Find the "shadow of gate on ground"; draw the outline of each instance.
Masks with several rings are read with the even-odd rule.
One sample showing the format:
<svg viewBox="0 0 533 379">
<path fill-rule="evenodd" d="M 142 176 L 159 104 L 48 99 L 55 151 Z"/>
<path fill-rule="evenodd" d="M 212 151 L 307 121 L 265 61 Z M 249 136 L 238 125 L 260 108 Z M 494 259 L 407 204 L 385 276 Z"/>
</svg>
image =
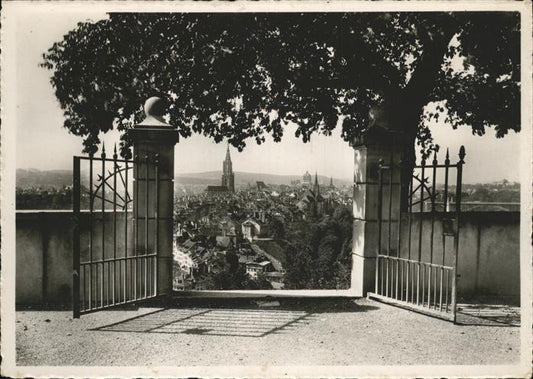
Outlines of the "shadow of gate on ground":
<svg viewBox="0 0 533 379">
<path fill-rule="evenodd" d="M 309 324 L 318 318 L 320 313 L 363 312 L 378 309 L 378 307 L 367 305 L 358 305 L 351 299 L 330 300 L 286 299 L 263 299 L 259 300 L 231 299 L 181 299 L 175 307 L 165 307 L 146 314 L 130 318 L 126 320 L 92 329 L 98 331 L 149 333 L 190 334 L 220 336 L 251 337 L 262 337 L 272 334 L 287 333 Z"/>
</svg>

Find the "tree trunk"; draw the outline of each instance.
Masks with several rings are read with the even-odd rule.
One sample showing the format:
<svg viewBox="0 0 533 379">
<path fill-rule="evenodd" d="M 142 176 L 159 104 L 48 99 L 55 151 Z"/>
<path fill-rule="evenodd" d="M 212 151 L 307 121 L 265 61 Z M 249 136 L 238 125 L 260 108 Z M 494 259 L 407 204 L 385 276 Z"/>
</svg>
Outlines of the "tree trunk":
<svg viewBox="0 0 533 379">
<path fill-rule="evenodd" d="M 428 102 L 437 80 L 450 41 L 456 32 L 455 24 L 451 23 L 444 28 L 440 34 L 426 36 L 423 53 L 406 87 L 388 95 L 386 101 L 387 118 L 392 129 L 403 132 L 404 139 L 398 142 L 404 144 L 404 152 L 402 156 L 402 186 L 401 207 L 402 211 L 407 211 L 409 195 L 409 185 L 416 162 L 416 150 L 415 145 L 420 122 L 424 107 Z"/>
</svg>

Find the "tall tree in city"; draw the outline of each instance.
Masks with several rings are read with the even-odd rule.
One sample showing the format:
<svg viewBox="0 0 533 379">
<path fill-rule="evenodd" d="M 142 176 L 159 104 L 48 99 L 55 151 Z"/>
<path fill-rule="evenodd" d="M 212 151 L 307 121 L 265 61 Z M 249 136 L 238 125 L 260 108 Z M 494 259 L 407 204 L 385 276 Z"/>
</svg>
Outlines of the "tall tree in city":
<svg viewBox="0 0 533 379">
<path fill-rule="evenodd" d="M 65 126 L 71 133 L 83 137 L 86 152 L 96 152 L 100 133 L 116 128 L 125 131 L 142 117 L 141 105 L 147 97 L 157 95 L 167 99 L 169 122 L 177 127 L 183 139 L 194 133 L 201 133 L 219 142 L 225 139 L 241 150 L 250 138 L 261 144 L 269 134 L 277 142 L 288 129 L 305 142 L 316 132 L 328 135 L 340 124 L 343 140 L 350 142 L 373 129 L 373 120 L 378 119 L 380 124 L 405 133 L 405 155 L 413 160 L 417 141 L 425 152 L 433 146 L 428 126 L 428 120 L 444 118 L 452 128 L 469 124 L 473 133 L 482 135 L 489 126 L 502 138 L 509 130 L 520 131 L 520 17 L 518 13 L 507 12 L 405 13 L 379 13 L 179 14 L 110 14 L 107 20 L 80 23 L 44 54 L 42 66 L 52 70 L 51 82 L 65 115 Z M 122 145 L 122 155 L 129 156 L 129 144 L 125 136 Z"/>
</svg>

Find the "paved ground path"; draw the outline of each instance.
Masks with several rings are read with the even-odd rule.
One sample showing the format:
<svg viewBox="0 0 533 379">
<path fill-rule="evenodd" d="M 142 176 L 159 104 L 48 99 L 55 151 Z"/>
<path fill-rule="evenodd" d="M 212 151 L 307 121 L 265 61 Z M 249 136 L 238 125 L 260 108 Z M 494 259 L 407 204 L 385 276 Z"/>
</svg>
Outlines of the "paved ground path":
<svg viewBox="0 0 533 379">
<path fill-rule="evenodd" d="M 18 365 L 89 365 L 106 366 L 115 365 L 136 366 L 155 365 L 178 366 L 213 365 L 350 365 L 399 364 L 512 364 L 519 360 L 519 327 L 498 323 L 491 325 L 458 325 L 365 299 L 338 303 L 326 302 L 317 307 L 299 305 L 265 308 L 229 308 L 185 306 L 173 308 L 146 308 L 106 311 L 85 315 L 80 319 L 72 320 L 70 311 L 18 311 L 16 324 Z"/>
</svg>

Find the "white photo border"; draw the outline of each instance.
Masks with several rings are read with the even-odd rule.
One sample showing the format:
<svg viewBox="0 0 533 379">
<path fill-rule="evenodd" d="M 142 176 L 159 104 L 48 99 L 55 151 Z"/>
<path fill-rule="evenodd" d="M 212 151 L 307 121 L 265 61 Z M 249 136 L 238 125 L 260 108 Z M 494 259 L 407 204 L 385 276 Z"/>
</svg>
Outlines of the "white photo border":
<svg viewBox="0 0 533 379">
<path fill-rule="evenodd" d="M 527 377 L 531 375 L 532 355 L 532 252 L 531 240 L 532 224 L 532 107 L 532 0 L 520 1 L 393 1 L 370 2 L 364 1 L 313 1 L 215 2 L 188 2 L 130 1 L 55 1 L 43 2 L 21 1 L 4 2 L 1 17 L 1 96 L 1 186 L 1 333 L 2 375 L 12 377 L 221 377 L 420 377 Z M 375 12 L 396 11 L 516 11 L 521 13 L 521 112 L 522 117 L 521 144 L 521 231 L 520 235 L 521 257 L 521 350 L 520 363 L 516 365 L 473 366 L 267 366 L 145 367 L 94 367 L 50 366 L 34 367 L 16 365 L 15 356 L 15 209 L 16 105 L 16 32 L 16 18 L 27 12 L 58 12 L 65 10 L 83 13 L 88 7 L 110 12 L 293 12 L 371 11 Z"/>
</svg>

